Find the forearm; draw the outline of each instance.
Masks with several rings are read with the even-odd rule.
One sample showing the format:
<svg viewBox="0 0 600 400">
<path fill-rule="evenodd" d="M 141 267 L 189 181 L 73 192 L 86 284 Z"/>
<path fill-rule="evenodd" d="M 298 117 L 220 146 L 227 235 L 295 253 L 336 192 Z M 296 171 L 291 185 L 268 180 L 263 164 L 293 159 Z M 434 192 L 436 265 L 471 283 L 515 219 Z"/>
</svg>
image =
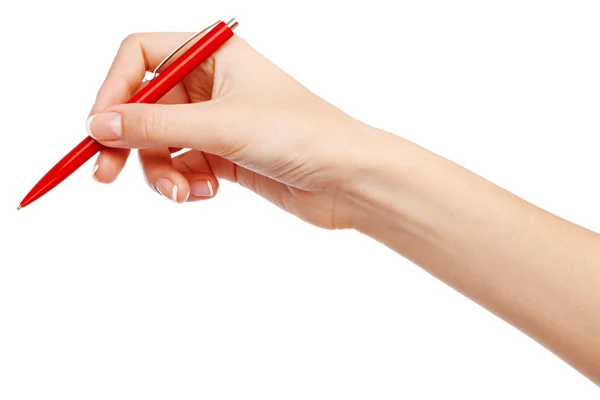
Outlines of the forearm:
<svg viewBox="0 0 600 400">
<path fill-rule="evenodd" d="M 369 151 L 363 152 L 354 163 L 353 179 L 345 188 L 354 202 L 355 216 L 353 223 L 356 229 L 385 244 L 456 289 L 528 334 L 600 385 L 600 235 L 568 222 L 534 206 L 463 168 L 422 148 L 389 134 L 377 131 L 369 139 Z"/>
</svg>

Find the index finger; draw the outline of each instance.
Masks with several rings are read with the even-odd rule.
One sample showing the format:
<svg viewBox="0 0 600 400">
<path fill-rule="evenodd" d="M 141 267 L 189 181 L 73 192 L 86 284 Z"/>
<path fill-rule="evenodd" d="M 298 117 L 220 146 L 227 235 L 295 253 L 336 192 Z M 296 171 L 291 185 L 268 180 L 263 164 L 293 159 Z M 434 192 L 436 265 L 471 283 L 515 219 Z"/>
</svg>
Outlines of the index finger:
<svg viewBox="0 0 600 400">
<path fill-rule="evenodd" d="M 101 111 L 111 106 L 127 102 L 139 88 L 147 71 L 155 69 L 174 49 L 191 36 L 191 33 L 138 33 L 127 36 L 122 42 L 116 56 L 98 93 L 90 115 Z"/>
</svg>

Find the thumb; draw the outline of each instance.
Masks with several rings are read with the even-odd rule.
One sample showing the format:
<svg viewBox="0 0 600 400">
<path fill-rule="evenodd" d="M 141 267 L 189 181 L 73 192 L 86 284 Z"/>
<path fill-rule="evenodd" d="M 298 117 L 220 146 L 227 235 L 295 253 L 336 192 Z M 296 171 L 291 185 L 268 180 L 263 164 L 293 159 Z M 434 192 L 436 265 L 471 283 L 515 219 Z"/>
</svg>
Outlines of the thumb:
<svg viewBox="0 0 600 400">
<path fill-rule="evenodd" d="M 225 144 L 231 145 L 232 139 L 225 137 L 220 122 L 224 120 L 218 116 L 226 114 L 223 104 L 218 105 L 213 101 L 199 103 L 171 105 L 157 104 L 125 104 L 112 107 L 98 114 L 92 115 L 87 121 L 87 130 L 88 134 L 105 146 L 123 148 L 143 148 L 172 147 L 197 149 L 215 154 L 220 154 L 227 151 Z"/>
</svg>

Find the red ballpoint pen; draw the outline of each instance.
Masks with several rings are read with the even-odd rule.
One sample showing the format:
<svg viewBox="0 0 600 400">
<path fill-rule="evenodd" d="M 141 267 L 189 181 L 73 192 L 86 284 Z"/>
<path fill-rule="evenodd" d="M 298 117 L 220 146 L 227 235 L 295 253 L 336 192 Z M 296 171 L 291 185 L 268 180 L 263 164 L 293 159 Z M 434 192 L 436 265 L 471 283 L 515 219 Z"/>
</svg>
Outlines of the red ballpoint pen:
<svg viewBox="0 0 600 400">
<path fill-rule="evenodd" d="M 203 36 L 162 72 L 154 77 L 149 83 L 130 99 L 127 103 L 155 103 L 166 94 L 179 82 L 210 56 L 222 45 L 233 36 L 233 30 L 238 24 L 235 18 L 226 23 L 220 21 L 193 36 L 176 49 L 156 68 L 155 72 L 178 51 L 196 37 L 210 29 L 207 33 Z M 18 207 L 20 209 L 32 203 L 54 188 L 74 172 L 104 147 L 104 146 L 91 137 L 87 137 L 64 157 L 50 170 L 42 178 L 23 199 Z"/>
</svg>

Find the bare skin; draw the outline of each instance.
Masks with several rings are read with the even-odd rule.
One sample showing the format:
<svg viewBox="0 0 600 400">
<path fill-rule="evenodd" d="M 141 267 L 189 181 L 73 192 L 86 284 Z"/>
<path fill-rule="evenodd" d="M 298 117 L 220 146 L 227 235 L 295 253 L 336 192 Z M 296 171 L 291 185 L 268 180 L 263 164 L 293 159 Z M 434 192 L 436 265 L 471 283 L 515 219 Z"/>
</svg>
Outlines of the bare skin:
<svg viewBox="0 0 600 400">
<path fill-rule="evenodd" d="M 100 153 L 93 177 L 101 183 L 115 181 L 132 149 L 138 149 L 146 180 L 153 190 L 178 203 L 211 199 L 217 195 L 219 178 L 236 182 L 311 224 L 326 229 L 355 229 L 386 245 L 526 333 L 600 386 L 600 235 L 548 213 L 450 161 L 401 138 L 357 121 L 306 89 L 236 36 L 156 105 L 122 104 L 138 89 L 146 70 L 152 70 L 188 33 L 131 35 L 123 42 L 90 115 L 90 134 L 109 147 Z M 173 149 L 193 149 L 172 157 Z"/>
</svg>

